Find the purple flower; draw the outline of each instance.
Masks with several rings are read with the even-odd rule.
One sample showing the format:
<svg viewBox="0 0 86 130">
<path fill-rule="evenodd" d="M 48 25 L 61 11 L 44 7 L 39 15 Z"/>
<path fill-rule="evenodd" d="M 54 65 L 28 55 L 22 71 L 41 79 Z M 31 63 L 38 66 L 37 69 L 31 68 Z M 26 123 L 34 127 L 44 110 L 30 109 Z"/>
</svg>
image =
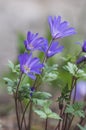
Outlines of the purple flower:
<svg viewBox="0 0 86 130">
<path fill-rule="evenodd" d="M 44 45 L 43 51 L 46 55 L 48 58 L 53 56 L 54 55 L 63 51 L 64 47 L 63 46 L 59 46 L 59 43 L 57 41 L 53 41 L 49 47 L 48 42 L 47 40 L 45 47 Z"/>
<path fill-rule="evenodd" d="M 18 58 L 20 63 L 20 69 L 23 73 L 27 74 L 30 78 L 35 79 L 36 78 L 35 74 L 41 74 L 41 70 L 44 66 L 42 63 L 41 64 L 39 59 L 35 57 L 34 59 L 32 56 L 32 54 L 24 53 L 25 54 L 20 54 Z"/>
<path fill-rule="evenodd" d="M 76 62 L 76 64 L 79 64 L 86 61 L 86 56 L 83 56 L 79 58 Z"/>
<path fill-rule="evenodd" d="M 86 52 L 86 42 L 85 40 L 82 47 L 82 51 L 85 52 Z"/>
<path fill-rule="evenodd" d="M 86 95 L 86 81 L 79 81 L 78 83 L 77 81 L 76 88 L 76 94 L 75 101 L 79 101 L 84 100 L 84 99 Z M 74 88 L 72 92 L 72 98 L 71 96 L 72 100 L 74 98 L 75 88 Z"/>
<path fill-rule="evenodd" d="M 56 39 L 61 38 L 75 34 L 76 34 L 76 32 L 74 28 L 70 27 L 69 28 L 69 23 L 66 21 L 61 22 L 61 16 L 56 17 L 52 18 L 52 16 L 49 16 L 48 21 L 50 29 L 51 34 L 53 39 Z"/>
<path fill-rule="evenodd" d="M 32 51 L 36 50 L 40 50 L 41 52 L 41 49 L 45 41 L 45 39 L 41 37 L 38 37 L 38 33 L 34 34 L 30 32 L 28 32 L 27 37 L 27 38 L 24 42 L 25 48 L 28 50 Z"/>
</svg>

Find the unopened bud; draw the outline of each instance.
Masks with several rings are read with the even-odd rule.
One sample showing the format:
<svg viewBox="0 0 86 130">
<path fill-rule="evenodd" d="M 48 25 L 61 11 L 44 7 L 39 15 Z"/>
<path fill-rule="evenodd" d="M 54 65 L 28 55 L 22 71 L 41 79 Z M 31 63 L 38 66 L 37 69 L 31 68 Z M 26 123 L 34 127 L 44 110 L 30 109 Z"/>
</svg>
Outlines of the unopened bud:
<svg viewBox="0 0 86 130">
<path fill-rule="evenodd" d="M 86 55 L 81 57 L 76 61 L 76 64 L 79 64 L 86 61 Z"/>
</svg>

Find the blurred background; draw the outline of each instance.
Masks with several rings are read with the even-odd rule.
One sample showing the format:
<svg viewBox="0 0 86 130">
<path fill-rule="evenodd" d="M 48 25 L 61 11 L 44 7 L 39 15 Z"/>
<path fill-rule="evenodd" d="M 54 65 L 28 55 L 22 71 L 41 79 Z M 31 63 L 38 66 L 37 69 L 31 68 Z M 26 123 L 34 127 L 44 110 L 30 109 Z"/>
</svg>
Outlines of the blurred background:
<svg viewBox="0 0 86 130">
<path fill-rule="evenodd" d="M 2 79 L 4 74 L 8 72 L 8 68 L 7 63 L 8 63 L 8 59 L 14 61 L 14 63 L 16 59 L 18 54 L 18 44 L 19 34 L 24 34 L 26 37 L 26 35 L 29 30 L 35 33 L 38 32 L 40 36 L 47 36 L 48 24 L 47 19 L 49 15 L 56 16 L 61 15 L 63 20 L 69 21 L 70 25 L 75 28 L 76 28 L 77 34 L 78 35 L 70 37 L 70 39 L 66 38 L 66 42 L 67 42 L 66 46 L 68 46 L 70 52 L 71 48 L 71 46 L 69 42 L 71 42 L 74 44 L 76 42 L 82 42 L 85 38 L 86 40 L 86 0 L 0 0 L 0 83 L 1 81 L 0 87 L 1 91 L 0 92 L 0 106 L 4 106 L 4 102 L 8 104 L 10 101 L 9 97 L 7 94 L 7 92 L 3 87 Z M 0 107 L 1 114 L 0 115 L 4 115 L 2 113 L 5 113 L 5 109 L 4 112 L 2 112 L 3 108 L 4 107 Z M 12 126 L 6 128 L 6 130 L 7 130 L 7 128 L 12 130 Z M 2 116 L 1 118 L 1 122 L 3 125 Z M 0 130 L 3 129 L 2 127 Z M 5 118 L 4 121 L 5 123 Z"/>
</svg>

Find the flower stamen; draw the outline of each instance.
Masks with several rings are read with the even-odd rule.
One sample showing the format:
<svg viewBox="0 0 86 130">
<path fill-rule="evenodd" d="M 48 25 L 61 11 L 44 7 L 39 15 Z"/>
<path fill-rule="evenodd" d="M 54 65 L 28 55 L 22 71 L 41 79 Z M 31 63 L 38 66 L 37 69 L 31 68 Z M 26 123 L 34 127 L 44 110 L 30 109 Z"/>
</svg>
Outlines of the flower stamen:
<svg viewBox="0 0 86 130">
<path fill-rule="evenodd" d="M 30 72 L 30 68 L 27 67 L 29 66 L 24 65 L 24 68 L 28 74 Z"/>
</svg>

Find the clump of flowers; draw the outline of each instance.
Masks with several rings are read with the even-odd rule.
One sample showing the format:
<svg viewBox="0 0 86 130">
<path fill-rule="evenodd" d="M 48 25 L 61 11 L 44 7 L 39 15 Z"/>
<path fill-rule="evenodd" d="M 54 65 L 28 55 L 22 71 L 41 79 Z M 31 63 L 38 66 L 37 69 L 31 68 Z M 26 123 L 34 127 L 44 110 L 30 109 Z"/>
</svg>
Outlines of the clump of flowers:
<svg viewBox="0 0 86 130">
<path fill-rule="evenodd" d="M 64 51 L 64 45 L 61 45 L 58 40 L 62 38 L 76 34 L 76 32 L 74 28 L 69 26 L 69 24 L 67 21 L 63 21 L 61 20 L 61 16 L 55 17 L 50 16 L 48 17 L 48 21 L 51 37 L 50 43 L 47 38 L 41 37 L 37 33 L 35 34 L 29 31 L 27 34 L 27 37 L 25 41 L 24 39 L 25 52 L 21 54 L 19 54 L 18 59 L 19 64 L 15 65 L 10 61 L 9 62 L 9 66 L 14 74 L 16 76 L 14 80 L 6 77 L 4 79 L 8 85 L 8 89 L 9 93 L 13 96 L 15 103 L 16 114 L 18 127 L 18 130 L 32 130 L 33 128 L 32 122 L 33 118 L 32 113 L 35 112 L 39 117 L 44 119 L 45 121 L 43 130 L 51 130 L 50 125 L 48 119 L 51 118 L 57 121 L 55 126 L 53 126 L 52 130 L 71 130 L 72 126 L 73 118 L 74 120 L 77 116 L 79 118 L 79 122 L 75 123 L 78 125 L 74 126 L 74 130 L 80 130 L 78 129 L 84 130 L 86 115 L 85 110 L 86 112 L 86 105 L 80 102 L 82 98 L 84 103 L 85 99 L 86 93 L 86 81 L 82 81 L 78 82 L 80 80 L 85 80 L 86 74 L 85 67 L 86 55 L 85 57 L 86 49 L 86 40 L 81 47 L 81 51 L 77 56 L 76 54 L 73 61 L 71 56 L 70 60 L 67 56 L 66 59 L 64 56 L 65 61 L 63 65 L 64 66 L 57 64 L 53 63 L 51 67 L 48 63 L 48 59 L 49 59 L 55 55 Z M 53 100 L 53 95 L 50 93 L 43 91 L 43 88 L 41 91 L 41 87 L 44 87 L 46 83 L 49 84 L 53 82 L 51 81 L 55 81 L 53 84 L 59 81 L 56 85 L 57 86 L 61 86 L 60 89 L 60 96 L 55 99 L 57 100 Z M 53 111 L 51 106 L 53 105 L 54 101 L 58 105 L 57 110 L 58 111 Z M 34 51 L 38 51 L 42 56 L 42 58 L 39 58 L 39 55 L 34 56 Z M 27 119 L 26 112 L 29 117 Z M 58 54 L 57 57 L 58 59 Z M 56 93 L 57 94 L 58 90 Z"/>
</svg>

